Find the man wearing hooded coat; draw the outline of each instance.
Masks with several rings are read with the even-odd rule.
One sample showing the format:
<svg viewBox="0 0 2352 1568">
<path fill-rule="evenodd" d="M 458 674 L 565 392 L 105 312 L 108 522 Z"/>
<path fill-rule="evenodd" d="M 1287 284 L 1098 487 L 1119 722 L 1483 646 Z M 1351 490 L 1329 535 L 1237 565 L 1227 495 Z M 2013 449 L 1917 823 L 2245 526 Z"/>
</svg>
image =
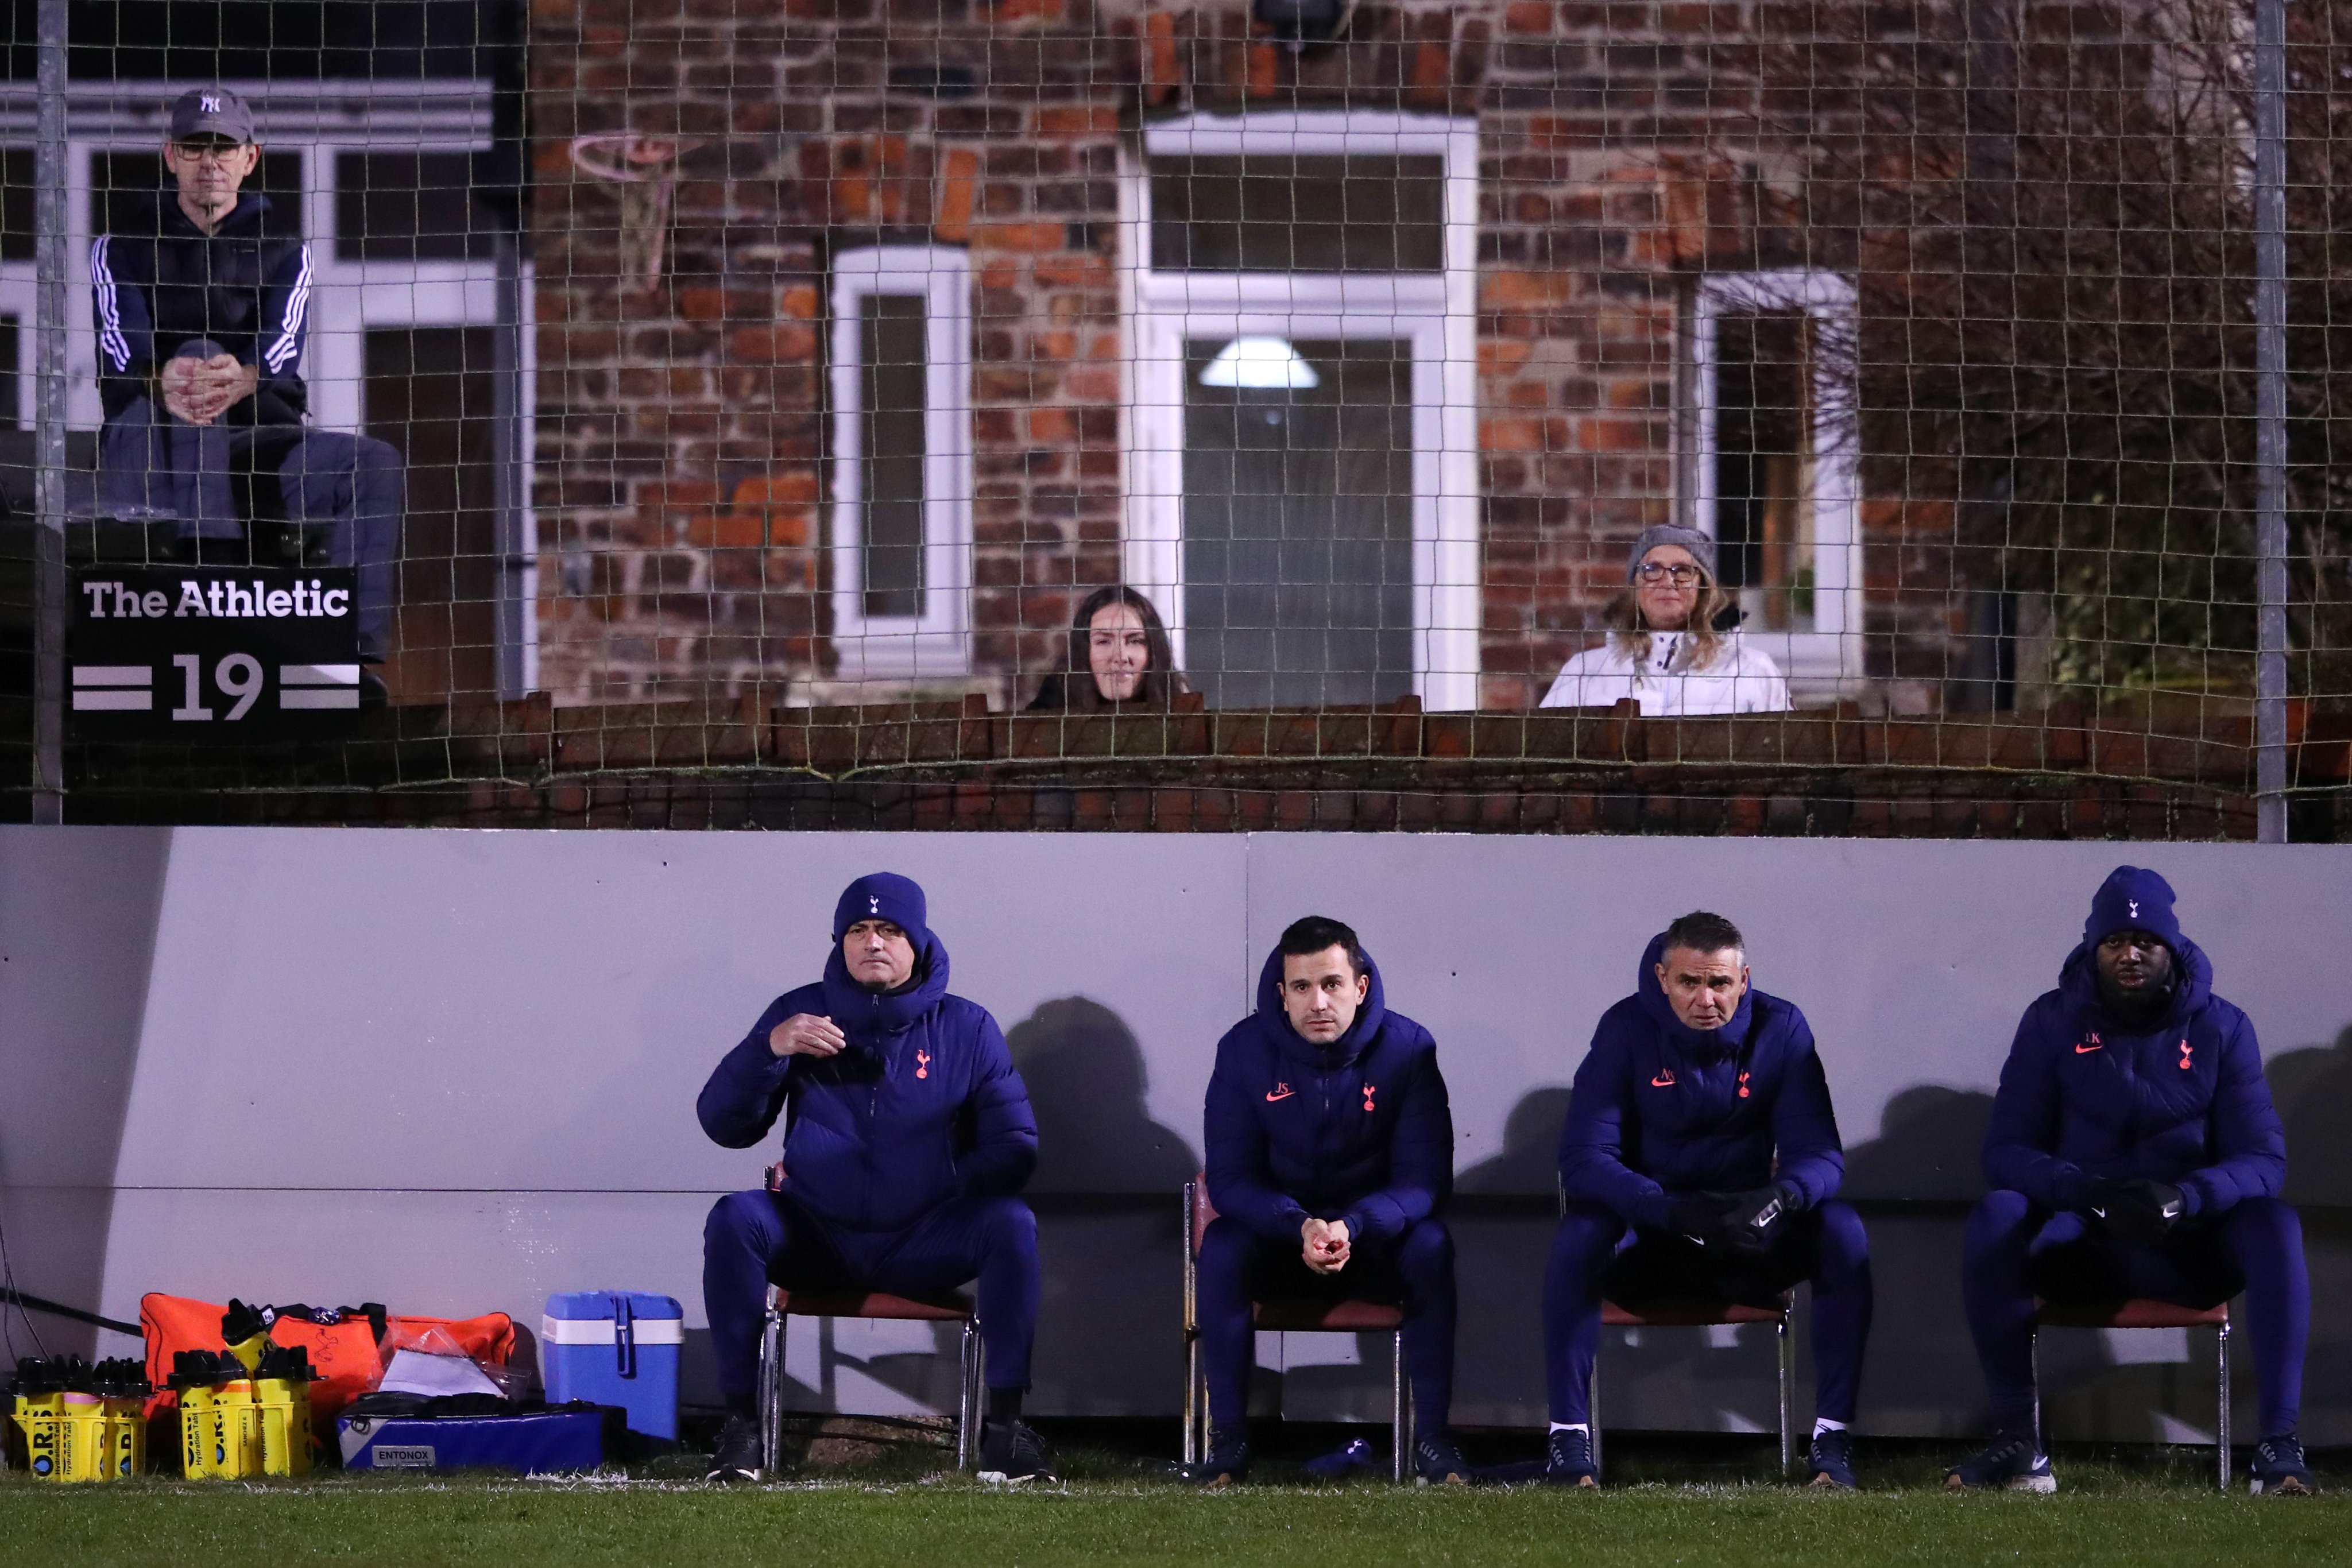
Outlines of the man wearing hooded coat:
<svg viewBox="0 0 2352 1568">
<path fill-rule="evenodd" d="M 1798 1281 L 1811 1281 L 1817 1420 L 1808 1452 L 1811 1484 L 1844 1490 L 1855 1486 L 1849 1437 L 1874 1299 L 1866 1235 L 1857 1212 L 1837 1199 L 1844 1160 L 1826 1081 L 1806 1019 L 1794 1004 L 1748 987 L 1744 936 L 1722 916 L 1695 911 L 1650 941 L 1637 970 L 1637 990 L 1604 1013 L 1577 1074 L 1559 1149 L 1564 1210 L 1548 1264 L 1543 1309 L 1550 1423 L 1544 1479 L 1554 1486 L 1595 1486 L 1588 1399 L 1605 1296 L 1629 1307 L 1689 1301 L 1771 1305 Z M 1714 982 L 1713 993 L 1686 1023 L 1664 986 L 1689 978 Z"/>
<path fill-rule="evenodd" d="M 2032 1354 L 2035 1297 L 2105 1305 L 2141 1297 L 2202 1308 L 2244 1294 L 2258 1373 L 2261 1432 L 2251 1479 L 2255 1492 L 2294 1496 L 2316 1490 L 2296 1435 L 2310 1299 L 2299 1218 L 2280 1197 L 2285 1173 L 2284 1134 L 2267 1087 L 2254 1029 L 2243 1011 L 2214 994 L 2209 957 L 2181 933 L 2169 884 L 2154 871 L 2123 865 L 2105 879 L 2055 988 L 2026 1009 L 2001 1074 L 1982 1155 L 1990 1192 L 1969 1218 L 1964 1244 L 1962 1297 L 1990 1392 L 1996 1436 L 1982 1452 L 1948 1474 L 1948 1486 L 2053 1492 L 2057 1485 L 2037 1429 Z"/>
<path fill-rule="evenodd" d="M 925 894 L 911 879 L 884 872 L 859 878 L 839 898 L 823 980 L 780 996 L 714 1071 L 698 1099 L 698 1120 L 712 1141 L 733 1149 L 758 1144 L 789 1106 L 782 1164 L 772 1190 L 733 1193 L 715 1204 L 706 1226 L 704 1290 L 719 1378 L 729 1409 L 710 1477 L 718 1480 L 758 1479 L 760 1452 L 755 1399 L 765 1287 L 875 1291 L 916 1297 L 940 1296 L 976 1278 L 989 1415 L 982 1443 L 982 1474 L 1020 1481 L 1047 1473 L 1038 1437 L 1019 1418 L 1041 1293 L 1035 1221 L 1016 1194 L 1034 1169 L 1037 1147 L 1035 1118 L 998 1025 L 985 1009 L 948 992 L 949 953 L 928 925 Z M 853 975 L 900 939 L 911 948 L 911 973 L 884 988 Z"/>
<path fill-rule="evenodd" d="M 1244 1480 L 1249 1464 L 1245 1418 L 1248 1376 L 1254 1358 L 1253 1300 L 1378 1299 L 1404 1307 L 1403 1350 L 1416 1422 L 1414 1469 L 1425 1480 L 1465 1482 L 1469 1473 L 1447 1429 L 1454 1366 L 1456 1303 L 1452 1239 L 1437 1214 L 1451 1192 L 1453 1133 L 1448 1096 L 1429 1031 L 1388 1007 L 1380 971 L 1347 925 L 1313 915 L 1287 927 L 1261 973 L 1256 1010 L 1221 1039 L 1204 1109 L 1208 1194 L 1219 1215 L 1202 1239 L 1196 1276 L 1196 1301 L 1211 1427 L 1209 1452 L 1191 1479 L 1214 1486 Z M 1350 972 L 1360 995 L 1334 1039 L 1319 1043 L 1295 1029 L 1284 999 L 1286 958 Z"/>
</svg>

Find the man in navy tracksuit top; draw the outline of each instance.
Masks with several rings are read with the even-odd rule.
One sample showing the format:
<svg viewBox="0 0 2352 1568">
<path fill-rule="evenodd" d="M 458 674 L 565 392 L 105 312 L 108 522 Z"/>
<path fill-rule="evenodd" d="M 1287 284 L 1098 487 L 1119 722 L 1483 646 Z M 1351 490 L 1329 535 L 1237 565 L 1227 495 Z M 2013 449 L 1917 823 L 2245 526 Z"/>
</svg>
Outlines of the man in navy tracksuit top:
<svg viewBox="0 0 2352 1568">
<path fill-rule="evenodd" d="M 2284 1131 L 2265 1082 L 2256 1034 L 2245 1013 L 2213 993 L 2210 962 L 2179 930 L 2171 887 L 2155 872 L 2125 865 L 2096 892 L 2082 939 L 2062 966 L 2059 985 L 2027 1008 L 2002 1071 L 1982 1157 L 1990 1191 L 1969 1218 L 1964 1244 L 1963 1299 L 1991 1397 L 1995 1440 L 1949 1476 L 1948 1485 L 2053 1492 L 2057 1485 L 2036 1429 L 2032 1349 L 2035 1297 L 2100 1305 L 2142 1297 L 2207 1308 L 2244 1291 L 2258 1372 L 2261 1434 L 2252 1477 L 2255 1491 L 2291 1495 L 2315 1490 L 2296 1432 L 2310 1299 L 2299 1218 L 2279 1197 L 2286 1172 Z"/>
<path fill-rule="evenodd" d="M 1588 1398 L 1604 1297 L 1632 1309 L 1685 1301 L 1771 1305 L 1796 1281 L 1811 1280 L 1818 1417 L 1809 1450 L 1814 1485 L 1854 1487 L 1848 1427 L 1853 1417 L 1874 1298 L 1866 1238 L 1856 1211 L 1834 1197 L 1843 1177 L 1843 1154 L 1822 1066 L 1805 1018 L 1792 1003 L 1749 988 L 1744 937 L 1727 919 L 1702 912 L 1683 916 L 1647 946 L 1637 977 L 1637 991 L 1605 1012 L 1575 1079 L 1559 1157 L 1566 1208 L 1549 1257 L 1543 1309 L 1551 1425 L 1544 1479 L 1556 1486 L 1596 1485 Z"/>
<path fill-rule="evenodd" d="M 260 162 L 252 110 L 236 94 L 216 87 L 190 89 L 173 103 L 163 159 L 175 182 L 137 222 L 93 242 L 89 259 L 104 423 L 100 443 L 100 497 L 112 508 L 168 510 L 193 559 L 230 559 L 221 547 L 237 540 L 236 561 L 246 560 L 247 518 L 323 527 L 331 562 L 357 568 L 357 630 L 362 661 L 380 664 L 388 650 L 405 478 L 399 452 L 382 440 L 306 425 L 307 389 L 300 372 L 314 281 L 310 249 L 260 193 L 239 190 Z M 381 697 L 383 683 L 371 672 L 362 677 L 362 693 Z"/>
<path fill-rule="evenodd" d="M 1404 1307 L 1404 1356 L 1418 1425 L 1413 1464 L 1423 1479 L 1466 1482 L 1469 1474 L 1448 1431 L 1456 1307 L 1452 1240 L 1437 1212 L 1451 1192 L 1453 1133 L 1448 1097 L 1429 1032 L 1387 1006 L 1380 972 L 1347 925 L 1313 915 L 1287 927 L 1261 973 L 1256 1010 L 1221 1039 L 1205 1106 L 1206 1181 L 1219 1218 L 1207 1228 L 1198 1259 L 1196 1301 L 1211 1426 L 1209 1452 L 1190 1478 L 1211 1486 L 1241 1482 L 1247 1475 L 1246 1386 L 1254 1355 L 1253 1300 L 1375 1300 Z"/>
<path fill-rule="evenodd" d="M 704 1291 L 719 1382 L 730 1409 L 710 1476 L 715 1479 L 757 1479 L 761 1460 L 755 1396 L 766 1287 L 876 1291 L 920 1298 L 941 1296 L 977 1277 L 977 1311 L 984 1343 L 989 1417 L 982 1442 L 982 1474 L 1021 1481 L 1047 1473 L 1039 1438 L 1020 1419 L 1041 1291 L 1034 1217 L 1015 1195 L 1034 1170 L 1038 1135 L 1029 1100 L 995 1020 L 980 1006 L 948 992 L 949 954 L 929 927 L 923 890 L 905 876 L 877 873 L 852 883 L 838 901 L 824 979 L 780 996 L 713 1072 L 697 1102 L 700 1124 L 714 1142 L 734 1149 L 756 1145 L 784 1112 L 788 1127 L 773 1190 L 734 1193 L 715 1204 L 706 1227 Z"/>
</svg>

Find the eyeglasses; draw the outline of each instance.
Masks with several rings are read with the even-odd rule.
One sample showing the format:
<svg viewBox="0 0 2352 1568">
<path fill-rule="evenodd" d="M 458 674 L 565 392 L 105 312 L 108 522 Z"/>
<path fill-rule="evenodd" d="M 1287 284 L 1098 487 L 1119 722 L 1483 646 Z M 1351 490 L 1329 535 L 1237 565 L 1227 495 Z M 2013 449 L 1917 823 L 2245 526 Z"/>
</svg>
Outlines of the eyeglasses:
<svg viewBox="0 0 2352 1568">
<path fill-rule="evenodd" d="M 1671 564 L 1646 562 L 1637 568 L 1636 576 L 1641 582 L 1653 585 L 1670 580 L 1676 586 L 1689 586 L 1701 580 L 1704 575 L 1703 569 L 1693 563 Z"/>
<path fill-rule="evenodd" d="M 180 141 L 173 144 L 175 152 L 183 161 L 194 162 L 205 162 L 227 164 L 249 144 L 221 141 L 193 142 Z"/>
</svg>

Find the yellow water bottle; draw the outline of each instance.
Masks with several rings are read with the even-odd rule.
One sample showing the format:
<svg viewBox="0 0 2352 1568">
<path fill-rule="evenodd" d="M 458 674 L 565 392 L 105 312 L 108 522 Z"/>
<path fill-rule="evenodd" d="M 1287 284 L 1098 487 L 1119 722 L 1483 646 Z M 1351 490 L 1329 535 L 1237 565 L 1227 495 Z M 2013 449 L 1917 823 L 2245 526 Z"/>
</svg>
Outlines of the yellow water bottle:
<svg viewBox="0 0 2352 1568">
<path fill-rule="evenodd" d="M 259 1358 L 254 1386 L 261 1444 L 261 1474 L 271 1476 L 301 1476 L 311 1469 L 311 1430 L 308 1387 L 313 1377 L 305 1346 L 272 1347 Z"/>
<path fill-rule="evenodd" d="M 26 1358 L 16 1364 L 15 1383 L 14 1418 L 25 1437 L 29 1472 L 37 1480 L 63 1479 L 59 1447 L 64 1429 L 60 1416 L 63 1396 L 59 1369 L 46 1358 Z"/>
</svg>

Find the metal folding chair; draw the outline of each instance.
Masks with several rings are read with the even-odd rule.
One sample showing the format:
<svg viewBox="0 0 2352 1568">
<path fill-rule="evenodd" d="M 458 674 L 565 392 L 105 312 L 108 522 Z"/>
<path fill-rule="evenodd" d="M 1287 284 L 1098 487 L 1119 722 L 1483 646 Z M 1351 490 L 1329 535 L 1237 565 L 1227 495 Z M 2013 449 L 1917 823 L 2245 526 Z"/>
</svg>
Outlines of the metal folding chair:
<svg viewBox="0 0 2352 1568">
<path fill-rule="evenodd" d="M 2226 1492 L 2232 1477 L 2231 1432 L 2231 1324 L 2227 1303 L 2200 1309 L 2151 1299 L 2133 1298 L 2116 1305 L 2086 1305 L 2036 1299 L 2034 1324 L 2035 1430 L 2043 1435 L 2039 1388 L 2039 1331 L 2044 1327 L 2136 1330 L 2210 1327 L 2217 1329 L 2218 1421 L 2217 1435 L 2219 1488 Z"/>
<path fill-rule="evenodd" d="M 1392 1391 L 1392 1479 L 1402 1484 L 1410 1473 L 1408 1459 L 1413 1441 L 1411 1396 L 1402 1352 L 1403 1311 L 1393 1304 L 1345 1299 L 1327 1306 L 1309 1302 L 1253 1301 L 1253 1323 L 1256 1329 L 1289 1333 L 1386 1333 L 1391 1336 Z M 1197 1304 L 1197 1260 L 1205 1231 L 1217 1216 L 1209 1199 L 1204 1175 L 1198 1175 L 1182 1188 L 1186 1239 L 1183 1276 L 1183 1328 L 1186 1375 L 1182 1458 L 1187 1465 L 1200 1462 L 1205 1454 L 1209 1416 L 1199 1341 Z"/>
<path fill-rule="evenodd" d="M 784 1380 L 782 1370 L 784 1322 L 787 1317 L 869 1319 L 961 1323 L 956 1459 L 958 1469 L 971 1469 L 977 1461 L 982 1406 L 982 1343 L 971 1301 L 960 1294 L 937 1300 L 919 1300 L 880 1292 L 831 1292 L 789 1291 L 771 1284 L 761 1344 L 758 1391 L 763 1468 L 772 1472 L 779 1465 Z"/>
</svg>

